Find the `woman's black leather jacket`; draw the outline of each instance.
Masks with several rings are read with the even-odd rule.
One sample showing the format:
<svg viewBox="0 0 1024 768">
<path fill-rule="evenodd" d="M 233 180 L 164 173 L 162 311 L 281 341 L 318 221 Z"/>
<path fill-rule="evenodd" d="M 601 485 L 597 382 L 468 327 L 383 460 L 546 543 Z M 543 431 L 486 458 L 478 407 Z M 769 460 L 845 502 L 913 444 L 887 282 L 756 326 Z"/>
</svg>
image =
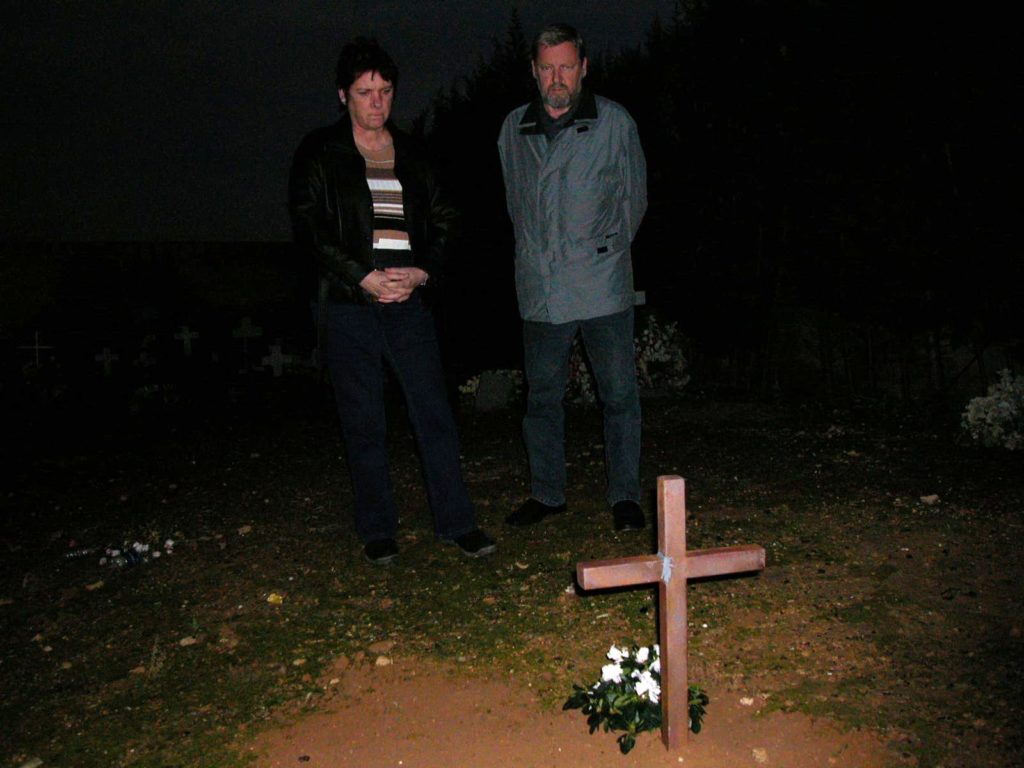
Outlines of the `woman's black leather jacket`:
<svg viewBox="0 0 1024 768">
<path fill-rule="evenodd" d="M 289 206 L 296 243 L 313 257 L 320 275 L 320 300 L 328 298 L 338 301 L 369 303 L 373 298 L 358 285 L 372 269 L 373 214 L 371 194 L 366 180 L 365 162 L 355 145 L 350 121 L 346 115 L 338 123 L 315 131 L 304 138 L 294 156 L 289 183 Z M 402 186 L 404 211 L 415 266 L 427 272 L 433 283 L 441 277 L 446 248 L 453 233 L 457 217 L 456 211 L 442 198 L 424 152 L 414 140 L 388 123 L 395 149 L 395 173 Z"/>
</svg>

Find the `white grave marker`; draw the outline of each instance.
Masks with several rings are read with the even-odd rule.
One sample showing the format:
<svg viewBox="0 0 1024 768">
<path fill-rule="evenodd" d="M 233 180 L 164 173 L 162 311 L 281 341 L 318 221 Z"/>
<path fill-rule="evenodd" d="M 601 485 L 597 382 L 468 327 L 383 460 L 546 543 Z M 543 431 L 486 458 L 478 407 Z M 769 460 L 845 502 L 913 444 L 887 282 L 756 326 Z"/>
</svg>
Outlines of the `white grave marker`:
<svg viewBox="0 0 1024 768">
<path fill-rule="evenodd" d="M 232 337 L 242 339 L 243 368 L 242 369 L 243 373 L 249 366 L 249 351 L 248 344 L 249 340 L 258 338 L 263 335 L 263 331 L 261 327 L 255 326 L 249 316 L 242 317 L 239 327 L 232 331 Z"/>
<path fill-rule="evenodd" d="M 102 351 L 96 355 L 94 359 L 99 363 L 102 363 L 105 377 L 111 377 L 113 370 L 113 363 L 119 360 L 119 356 L 111 351 L 109 347 L 104 347 Z"/>
<path fill-rule="evenodd" d="M 183 345 L 183 353 L 186 358 L 192 357 L 192 340 L 200 337 L 200 333 L 191 331 L 189 327 L 182 325 L 179 333 L 174 334 L 175 339 L 182 341 Z"/>
<path fill-rule="evenodd" d="M 284 367 L 291 364 L 294 360 L 293 355 L 286 355 L 282 354 L 282 348 L 280 344 L 270 345 L 270 354 L 261 359 L 262 365 L 272 367 L 274 378 L 282 376 Z"/>
<path fill-rule="evenodd" d="M 40 351 L 54 349 L 54 346 L 45 345 L 41 345 L 39 341 L 39 333 L 37 330 L 34 334 L 34 344 L 29 346 L 18 346 L 19 349 L 34 350 L 34 363 L 36 368 L 40 368 Z"/>
</svg>

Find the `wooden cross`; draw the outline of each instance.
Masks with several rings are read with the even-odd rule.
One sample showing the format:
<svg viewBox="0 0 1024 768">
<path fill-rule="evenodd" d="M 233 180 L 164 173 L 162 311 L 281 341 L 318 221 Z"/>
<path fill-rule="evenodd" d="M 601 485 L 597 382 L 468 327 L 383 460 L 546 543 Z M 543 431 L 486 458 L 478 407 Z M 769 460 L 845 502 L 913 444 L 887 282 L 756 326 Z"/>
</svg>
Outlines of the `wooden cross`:
<svg viewBox="0 0 1024 768">
<path fill-rule="evenodd" d="M 35 367 L 40 369 L 40 351 L 53 349 L 54 347 L 46 345 L 41 345 L 39 341 L 39 333 L 37 330 L 34 335 L 34 344 L 30 346 L 18 346 L 19 349 L 34 350 Z"/>
<path fill-rule="evenodd" d="M 685 533 L 685 480 L 677 476 L 660 476 L 658 480 L 658 554 L 577 563 L 577 578 L 582 589 L 588 590 L 659 583 L 659 602 L 662 727 L 662 739 L 667 749 L 676 749 L 682 746 L 688 735 L 687 623 L 687 579 L 764 570 L 765 550 L 756 544 L 687 551 Z"/>
<path fill-rule="evenodd" d="M 119 355 L 111 351 L 109 347 L 105 347 L 102 351 L 95 356 L 96 362 L 103 364 L 104 376 L 110 377 L 112 374 L 113 363 L 119 360 Z"/>
<path fill-rule="evenodd" d="M 188 326 L 182 325 L 179 333 L 174 334 L 174 338 L 183 342 L 183 353 L 186 358 L 191 357 L 192 351 L 192 340 L 200 337 L 200 333 L 191 331 Z"/>
</svg>

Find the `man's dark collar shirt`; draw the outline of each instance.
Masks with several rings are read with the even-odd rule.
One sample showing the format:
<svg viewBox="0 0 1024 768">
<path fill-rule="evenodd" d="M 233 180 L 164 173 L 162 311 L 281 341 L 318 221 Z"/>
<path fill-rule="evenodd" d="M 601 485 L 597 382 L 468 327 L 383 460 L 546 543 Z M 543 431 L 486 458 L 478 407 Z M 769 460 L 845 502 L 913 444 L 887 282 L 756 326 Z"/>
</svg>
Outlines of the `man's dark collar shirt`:
<svg viewBox="0 0 1024 768">
<path fill-rule="evenodd" d="M 556 119 L 551 117 L 546 108 L 539 99 L 537 103 L 539 118 L 539 125 L 549 141 L 553 140 L 557 136 L 559 132 L 573 123 L 580 104 L 585 100 L 582 92 L 579 97 L 569 110 Z"/>
</svg>

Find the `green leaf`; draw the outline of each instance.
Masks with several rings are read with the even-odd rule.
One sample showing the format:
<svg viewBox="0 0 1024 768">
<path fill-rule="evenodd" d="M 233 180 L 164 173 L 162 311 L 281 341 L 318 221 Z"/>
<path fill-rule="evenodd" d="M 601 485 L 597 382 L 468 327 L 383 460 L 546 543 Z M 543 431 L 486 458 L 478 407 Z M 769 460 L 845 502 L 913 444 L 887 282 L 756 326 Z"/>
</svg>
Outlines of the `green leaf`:
<svg viewBox="0 0 1024 768">
<path fill-rule="evenodd" d="M 617 740 L 622 754 L 627 754 L 634 748 L 636 741 L 634 735 L 627 733 L 620 736 Z"/>
<path fill-rule="evenodd" d="M 587 705 L 589 698 L 586 691 L 583 689 L 578 689 L 576 692 L 569 696 L 563 706 L 563 709 L 581 708 Z"/>
<path fill-rule="evenodd" d="M 709 702 L 709 698 L 705 692 L 696 685 L 690 685 L 688 692 L 688 710 L 690 721 L 690 729 L 695 733 L 699 733 L 702 727 L 702 721 L 706 712 L 705 707 Z"/>
</svg>

